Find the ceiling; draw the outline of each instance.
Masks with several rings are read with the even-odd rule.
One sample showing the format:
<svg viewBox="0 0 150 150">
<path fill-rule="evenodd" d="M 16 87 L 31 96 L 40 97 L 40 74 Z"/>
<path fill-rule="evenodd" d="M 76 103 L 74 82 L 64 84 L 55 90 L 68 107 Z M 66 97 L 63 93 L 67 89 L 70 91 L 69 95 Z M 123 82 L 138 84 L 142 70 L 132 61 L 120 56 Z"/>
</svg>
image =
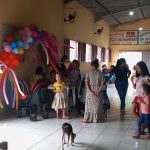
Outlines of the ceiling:
<svg viewBox="0 0 150 150">
<path fill-rule="evenodd" d="M 109 23 L 111 25 L 116 25 L 121 24 L 128 23 L 136 21 L 147 18 L 150 18 L 150 0 L 75 0 L 81 4 L 85 7 L 92 11 L 95 17 L 95 21 L 98 21 L 102 19 Z M 132 11 L 135 13 L 132 16 L 128 13 Z M 65 0 L 65 3 L 71 2 L 73 0 Z"/>
</svg>

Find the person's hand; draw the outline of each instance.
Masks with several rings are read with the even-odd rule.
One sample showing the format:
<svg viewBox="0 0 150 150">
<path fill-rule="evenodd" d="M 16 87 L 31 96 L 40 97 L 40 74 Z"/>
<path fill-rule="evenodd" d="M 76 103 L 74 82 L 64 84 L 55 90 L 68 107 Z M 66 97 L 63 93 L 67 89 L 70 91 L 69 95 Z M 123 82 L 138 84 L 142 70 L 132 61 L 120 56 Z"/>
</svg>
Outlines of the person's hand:
<svg viewBox="0 0 150 150">
<path fill-rule="evenodd" d="M 95 96 L 95 93 L 91 91 L 89 92 L 91 96 Z"/>
<path fill-rule="evenodd" d="M 97 91 L 93 94 L 96 96 L 99 96 L 100 92 L 101 91 Z"/>
</svg>

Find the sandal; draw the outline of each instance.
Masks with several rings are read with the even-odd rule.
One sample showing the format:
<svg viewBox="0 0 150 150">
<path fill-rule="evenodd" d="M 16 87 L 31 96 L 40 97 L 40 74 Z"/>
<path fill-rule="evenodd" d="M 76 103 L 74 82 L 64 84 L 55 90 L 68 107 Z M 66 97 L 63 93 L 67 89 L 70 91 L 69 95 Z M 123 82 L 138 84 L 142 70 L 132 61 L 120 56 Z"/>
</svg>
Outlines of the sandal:
<svg viewBox="0 0 150 150">
<path fill-rule="evenodd" d="M 131 136 L 134 138 L 139 139 L 140 138 L 140 134 L 136 132 Z"/>
<path fill-rule="evenodd" d="M 88 122 L 83 119 L 81 119 L 80 122 L 82 123 L 86 123 Z"/>
</svg>

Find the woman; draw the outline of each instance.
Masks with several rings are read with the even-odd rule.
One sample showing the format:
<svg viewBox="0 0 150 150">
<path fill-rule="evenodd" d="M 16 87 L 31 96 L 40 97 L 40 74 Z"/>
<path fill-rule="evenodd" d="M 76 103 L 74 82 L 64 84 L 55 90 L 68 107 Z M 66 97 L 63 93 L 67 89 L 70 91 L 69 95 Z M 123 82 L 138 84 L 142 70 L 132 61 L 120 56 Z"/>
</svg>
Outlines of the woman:
<svg viewBox="0 0 150 150">
<path fill-rule="evenodd" d="M 86 98 L 85 107 L 84 120 L 80 120 L 83 122 L 92 123 L 104 122 L 103 110 L 102 105 L 102 101 L 101 99 L 102 95 L 102 91 L 103 85 L 105 81 L 105 78 L 103 74 L 98 70 L 99 66 L 98 62 L 97 61 L 93 61 L 91 64 L 91 71 L 89 71 L 86 75 L 85 81 L 87 89 Z"/>
<path fill-rule="evenodd" d="M 129 69 L 127 63 L 126 65 L 126 60 L 123 58 L 119 59 L 118 58 L 117 64 L 114 69 L 114 71 L 113 71 L 116 77 L 115 86 L 118 92 L 120 98 L 121 104 L 120 109 L 121 115 L 124 115 L 125 113 L 125 100 L 128 87 L 128 78 L 130 77 L 131 71 Z"/>
<path fill-rule="evenodd" d="M 59 64 L 57 64 L 57 68 L 60 74 L 62 75 L 63 79 L 66 79 L 66 75 L 67 71 L 65 64 L 67 62 L 68 58 L 68 56 L 64 55 L 61 59 L 61 63 Z"/>
</svg>

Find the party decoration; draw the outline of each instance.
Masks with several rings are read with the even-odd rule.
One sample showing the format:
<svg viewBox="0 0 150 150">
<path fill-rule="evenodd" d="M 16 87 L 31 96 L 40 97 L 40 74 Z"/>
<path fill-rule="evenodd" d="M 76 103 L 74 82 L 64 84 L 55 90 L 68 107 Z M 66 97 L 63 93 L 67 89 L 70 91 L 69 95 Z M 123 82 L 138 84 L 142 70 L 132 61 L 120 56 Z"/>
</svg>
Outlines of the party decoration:
<svg viewBox="0 0 150 150">
<path fill-rule="evenodd" d="M 15 39 L 18 40 L 16 41 L 21 40 L 21 35 L 20 34 L 16 34 L 15 37 Z"/>
<path fill-rule="evenodd" d="M 7 36 L 6 39 L 7 42 L 13 42 L 14 40 L 15 39 L 11 36 Z"/>
<path fill-rule="evenodd" d="M 12 50 L 12 49 L 9 45 L 5 45 L 7 46 L 4 46 L 4 50 L 7 52 L 11 52 Z"/>
<path fill-rule="evenodd" d="M 56 65 L 60 65 L 61 61 L 60 60 L 61 47 L 65 47 L 72 48 L 59 41 L 53 36 L 50 35 L 47 31 L 43 30 L 40 31 L 38 27 L 34 24 L 31 24 L 26 27 L 21 27 L 11 35 L 6 36 L 6 38 L 3 44 L 2 43 L 3 49 L 0 53 L 0 70 L 2 70 L 2 77 L 0 81 L 0 88 L 3 92 L 3 96 L 5 100 L 6 105 L 9 105 L 18 109 L 19 94 L 20 94 L 22 99 L 24 99 L 28 96 L 23 93 L 21 89 L 14 71 L 20 63 L 21 57 L 27 50 L 32 50 L 32 52 L 30 58 L 31 62 L 36 61 L 38 53 L 39 53 L 39 47 L 45 53 L 46 59 L 45 63 L 58 73 L 58 70 L 56 66 Z M 11 89 L 11 95 L 9 92 L 9 95 L 7 89 L 8 87 L 8 82 Z M 0 108 L 3 108 L 3 104 L 0 99 Z M 33 63 L 36 64 L 36 62 Z"/>
<path fill-rule="evenodd" d="M 11 47 L 12 49 L 17 48 L 17 42 L 11 42 Z"/>
<path fill-rule="evenodd" d="M 14 86 L 14 92 L 12 93 L 14 93 L 12 105 L 13 107 L 15 102 L 16 108 L 17 110 L 18 108 L 18 103 L 19 97 L 18 93 L 23 97 L 21 98 L 25 98 L 28 96 L 24 94 L 21 89 L 19 84 L 15 73 L 12 69 L 8 68 L 6 64 L 4 64 L 1 60 L 0 62 L 0 69 L 3 69 L 4 71 L 2 75 L 2 79 L 0 81 L 0 89 L 2 86 L 3 91 L 3 95 L 5 99 L 6 104 L 9 105 L 10 105 L 10 99 L 9 101 L 6 89 L 6 81 L 8 76 L 10 77 Z M 2 104 L 0 100 L 0 105 L 1 105 L 0 107 L 2 107 Z"/>
</svg>

